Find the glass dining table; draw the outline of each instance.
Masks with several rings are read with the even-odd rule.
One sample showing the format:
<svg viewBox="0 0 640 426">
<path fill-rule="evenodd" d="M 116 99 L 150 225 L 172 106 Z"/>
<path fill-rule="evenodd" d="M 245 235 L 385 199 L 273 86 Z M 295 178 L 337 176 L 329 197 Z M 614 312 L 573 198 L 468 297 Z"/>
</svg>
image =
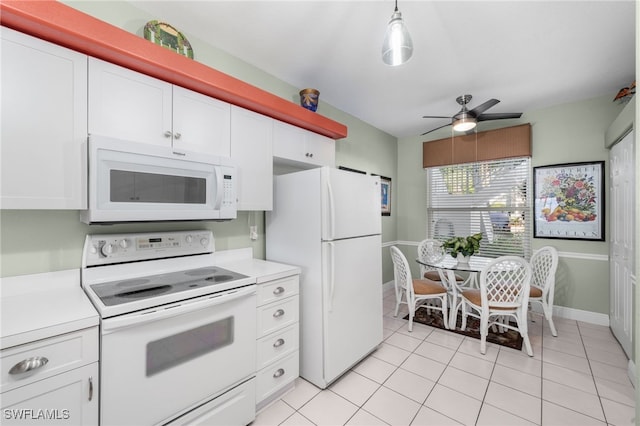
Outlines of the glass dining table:
<svg viewBox="0 0 640 426">
<path fill-rule="evenodd" d="M 447 289 L 449 297 L 449 329 L 455 329 L 456 327 L 458 310 L 461 304 L 460 295 L 463 291 L 470 289 L 478 289 L 478 273 L 482 271 L 493 258 L 473 255 L 469 259 L 469 263 L 461 263 L 456 259 L 447 254 L 443 257 L 438 259 L 427 259 L 421 258 L 415 259 L 418 263 L 438 271 L 442 283 Z M 457 281 L 456 276 L 456 272 L 465 272 L 469 274 L 464 281 Z"/>
</svg>

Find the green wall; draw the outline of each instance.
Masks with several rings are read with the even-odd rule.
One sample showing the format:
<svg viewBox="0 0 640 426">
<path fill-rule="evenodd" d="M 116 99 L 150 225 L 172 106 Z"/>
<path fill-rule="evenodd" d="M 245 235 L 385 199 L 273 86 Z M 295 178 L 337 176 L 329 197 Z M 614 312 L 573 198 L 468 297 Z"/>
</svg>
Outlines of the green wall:
<svg viewBox="0 0 640 426">
<path fill-rule="evenodd" d="M 608 95 L 600 98 L 556 106 L 526 113 L 518 120 L 503 120 L 499 122 L 483 123 L 482 130 L 528 123 L 532 124 L 532 166 L 587 161 L 608 160 L 608 151 L 605 147 L 604 136 L 607 129 L 624 107 L 611 101 L 612 97 Z M 556 305 L 605 314 L 609 312 L 608 242 L 562 240 L 558 239 L 533 239 L 533 250 L 548 244 L 556 247 L 561 253 L 556 283 Z M 403 165 L 398 170 L 399 185 L 405 189 L 398 197 L 398 208 L 401 213 L 397 230 L 398 240 L 406 242 L 403 250 L 415 257 L 417 242 L 426 237 L 426 190 L 425 173 L 422 168 L 422 145 L 424 141 L 445 138 L 451 135 L 450 128 L 429 134 L 429 139 L 418 136 L 400 139 L 398 143 L 398 162 Z M 604 172 L 610 171 L 606 163 Z M 608 235 L 608 223 L 604 234 Z M 609 205 L 606 198 L 605 207 Z"/>
<path fill-rule="evenodd" d="M 237 220 L 225 222 L 189 222 L 126 224 L 106 226 L 94 225 L 90 226 L 79 222 L 79 211 L 26 210 L 0 210 L 0 277 L 79 268 L 85 235 L 91 233 L 146 232 L 166 230 L 211 229 L 215 237 L 217 250 L 253 247 L 255 258 L 265 258 L 264 232 L 264 212 L 239 212 Z M 318 113 L 348 126 L 348 138 L 336 141 L 336 164 L 392 178 L 395 187 L 397 159 L 395 138 L 325 103 L 321 98 Z M 297 104 L 299 88 L 286 83 L 228 54 L 185 32 L 194 50 L 196 60 Z M 68 5 L 111 24 L 141 36 L 143 27 L 149 20 L 166 18 L 151 16 L 127 3 L 118 1 L 63 1 Z M 396 216 L 383 217 L 383 242 L 396 241 Z M 249 221 L 258 225 L 259 236 L 257 242 L 249 239 Z M 393 279 L 392 271 L 387 268 L 383 277 L 385 282 Z M 395 211 L 395 200 L 392 199 L 392 211 Z"/>
</svg>

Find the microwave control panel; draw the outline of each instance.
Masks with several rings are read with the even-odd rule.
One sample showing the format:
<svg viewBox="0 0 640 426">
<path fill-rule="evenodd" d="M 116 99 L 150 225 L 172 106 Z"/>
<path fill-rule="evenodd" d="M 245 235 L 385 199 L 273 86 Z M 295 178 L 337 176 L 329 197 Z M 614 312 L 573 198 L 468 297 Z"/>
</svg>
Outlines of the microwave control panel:
<svg viewBox="0 0 640 426">
<path fill-rule="evenodd" d="M 115 263 L 133 262 L 143 260 L 189 255 L 209 253 L 214 252 L 214 239 L 211 231 L 200 230 L 198 231 L 187 231 L 129 234 L 117 234 L 87 235 L 83 252 L 83 263 L 87 266 L 101 265 Z"/>
</svg>

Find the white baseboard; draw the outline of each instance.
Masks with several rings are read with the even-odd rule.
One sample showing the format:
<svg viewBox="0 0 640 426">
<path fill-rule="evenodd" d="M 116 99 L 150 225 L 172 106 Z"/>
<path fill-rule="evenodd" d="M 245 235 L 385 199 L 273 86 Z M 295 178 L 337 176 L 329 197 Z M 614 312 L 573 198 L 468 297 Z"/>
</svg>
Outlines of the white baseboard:
<svg viewBox="0 0 640 426">
<path fill-rule="evenodd" d="M 582 310 L 560 306 L 554 306 L 553 315 L 555 317 L 579 321 L 587 323 L 605 326 L 609 327 L 609 316 L 605 314 Z M 394 281 L 390 281 L 383 284 L 383 292 L 392 290 L 394 286 Z M 532 310 L 535 312 L 542 313 L 542 308 L 538 303 L 532 305 Z"/>
<path fill-rule="evenodd" d="M 627 373 L 630 380 L 634 388 L 637 388 L 636 383 L 637 385 L 637 372 L 636 367 L 634 362 L 630 359 L 628 363 Z"/>
<path fill-rule="evenodd" d="M 573 320 L 609 327 L 610 324 L 608 315 L 594 312 L 571 308 L 560 306 L 554 306 L 553 311 L 553 316 Z M 535 312 L 542 313 L 542 307 L 538 304 L 534 304 L 531 309 Z"/>
</svg>

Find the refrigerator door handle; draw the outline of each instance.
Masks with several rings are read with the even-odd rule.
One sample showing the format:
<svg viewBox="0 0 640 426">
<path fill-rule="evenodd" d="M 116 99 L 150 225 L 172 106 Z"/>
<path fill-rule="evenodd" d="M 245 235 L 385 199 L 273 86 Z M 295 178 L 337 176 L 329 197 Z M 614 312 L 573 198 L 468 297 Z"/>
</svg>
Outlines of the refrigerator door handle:
<svg viewBox="0 0 640 426">
<path fill-rule="evenodd" d="M 329 253 L 329 277 L 330 285 L 329 290 L 328 311 L 332 312 L 333 308 L 333 304 L 335 284 L 335 250 L 333 241 L 328 243 Z"/>
<path fill-rule="evenodd" d="M 329 226 L 330 234 L 328 238 L 330 240 L 334 239 L 335 233 L 335 210 L 334 197 L 331 182 L 327 181 L 328 196 L 328 200 L 329 218 L 330 222 Z"/>
</svg>

